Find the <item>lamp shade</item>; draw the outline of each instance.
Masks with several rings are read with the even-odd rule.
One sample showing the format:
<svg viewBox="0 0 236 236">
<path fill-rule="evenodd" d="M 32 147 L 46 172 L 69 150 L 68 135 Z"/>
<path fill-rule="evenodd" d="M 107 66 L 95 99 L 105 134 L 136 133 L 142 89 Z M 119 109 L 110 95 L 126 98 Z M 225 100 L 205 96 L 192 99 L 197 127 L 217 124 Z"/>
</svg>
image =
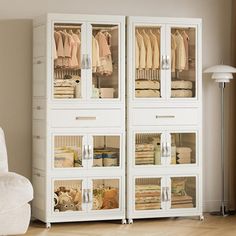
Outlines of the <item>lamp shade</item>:
<svg viewBox="0 0 236 236">
<path fill-rule="evenodd" d="M 217 82 L 230 82 L 230 79 L 233 79 L 233 77 L 232 73 L 236 73 L 236 68 L 231 66 L 225 65 L 215 65 L 210 67 L 205 70 L 204 69 L 204 73 L 213 73 L 212 75 L 212 79 L 213 79 Z"/>
</svg>

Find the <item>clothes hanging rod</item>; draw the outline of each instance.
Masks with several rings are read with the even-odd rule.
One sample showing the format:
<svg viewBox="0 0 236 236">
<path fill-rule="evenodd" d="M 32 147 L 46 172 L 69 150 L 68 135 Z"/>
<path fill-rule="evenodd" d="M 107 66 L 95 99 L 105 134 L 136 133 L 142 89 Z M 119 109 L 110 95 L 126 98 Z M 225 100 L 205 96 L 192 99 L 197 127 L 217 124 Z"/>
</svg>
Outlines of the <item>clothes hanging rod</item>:
<svg viewBox="0 0 236 236">
<path fill-rule="evenodd" d="M 55 29 L 59 28 L 66 29 L 80 29 L 81 27 L 79 24 L 78 26 L 72 25 L 55 25 L 54 27 Z M 100 27 L 98 26 L 94 26 L 96 27 L 92 27 L 92 29 L 97 30 L 113 30 L 118 29 L 118 26 L 108 27 L 103 27 L 105 26 Z"/>
<path fill-rule="evenodd" d="M 79 28 L 80 30 L 81 26 L 80 25 L 74 26 L 76 25 L 55 25 L 54 28 L 70 29 L 78 29 Z"/>
</svg>

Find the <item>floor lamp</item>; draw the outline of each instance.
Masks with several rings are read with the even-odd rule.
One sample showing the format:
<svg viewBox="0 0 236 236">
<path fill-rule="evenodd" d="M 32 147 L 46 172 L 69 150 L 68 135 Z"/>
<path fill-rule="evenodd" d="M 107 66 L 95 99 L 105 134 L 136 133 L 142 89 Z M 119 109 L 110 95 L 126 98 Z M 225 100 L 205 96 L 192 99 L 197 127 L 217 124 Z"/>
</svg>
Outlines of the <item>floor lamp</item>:
<svg viewBox="0 0 236 236">
<path fill-rule="evenodd" d="M 230 66 L 224 65 L 216 65 L 211 67 L 210 67 L 205 70 L 204 73 L 212 73 L 212 79 L 213 79 L 220 84 L 219 85 L 221 92 L 221 161 L 222 189 L 222 194 L 220 210 L 219 212 L 214 212 L 211 214 L 216 215 L 227 216 L 224 194 L 225 192 L 225 188 L 224 181 L 225 173 L 224 163 L 225 165 L 224 154 L 224 90 L 226 83 L 230 83 L 230 79 L 233 79 L 233 73 L 236 73 L 236 68 Z"/>
</svg>

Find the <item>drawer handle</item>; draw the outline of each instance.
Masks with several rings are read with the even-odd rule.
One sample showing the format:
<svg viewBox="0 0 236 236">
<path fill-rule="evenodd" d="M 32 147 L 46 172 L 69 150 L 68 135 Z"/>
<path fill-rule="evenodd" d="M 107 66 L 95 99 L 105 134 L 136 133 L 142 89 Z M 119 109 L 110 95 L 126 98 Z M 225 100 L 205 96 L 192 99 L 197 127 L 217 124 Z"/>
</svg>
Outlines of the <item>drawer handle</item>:
<svg viewBox="0 0 236 236">
<path fill-rule="evenodd" d="M 38 135 L 35 135 L 34 138 L 39 139 L 42 137 Z"/>
<path fill-rule="evenodd" d="M 34 173 L 35 176 L 40 177 L 41 177 L 41 174 L 39 173 Z"/>
<path fill-rule="evenodd" d="M 35 63 L 39 64 L 42 64 L 42 61 L 39 60 Z"/>
<path fill-rule="evenodd" d="M 41 107 L 39 106 L 36 107 L 37 110 L 41 110 Z"/>
<path fill-rule="evenodd" d="M 175 116 L 173 115 L 156 115 L 156 119 L 163 118 L 175 118 Z"/>
<path fill-rule="evenodd" d="M 79 120 L 96 120 L 96 117 L 90 116 L 78 116 L 74 119 Z"/>
</svg>

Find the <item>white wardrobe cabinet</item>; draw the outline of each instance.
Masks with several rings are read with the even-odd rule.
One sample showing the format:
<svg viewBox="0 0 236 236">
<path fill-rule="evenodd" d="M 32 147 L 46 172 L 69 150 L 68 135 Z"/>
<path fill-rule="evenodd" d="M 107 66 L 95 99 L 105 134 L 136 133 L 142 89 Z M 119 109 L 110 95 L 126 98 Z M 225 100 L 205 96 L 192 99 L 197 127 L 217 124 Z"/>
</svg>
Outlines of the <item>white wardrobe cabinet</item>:
<svg viewBox="0 0 236 236">
<path fill-rule="evenodd" d="M 33 202 L 33 216 L 46 223 L 48 228 L 54 222 L 119 219 L 126 223 L 125 210 L 125 18 L 121 16 L 104 16 L 65 14 L 48 14 L 34 20 L 33 37 L 34 48 L 33 54 L 33 183 L 36 195 Z"/>
<path fill-rule="evenodd" d="M 202 205 L 202 109 L 201 46 L 201 19 L 193 19 L 146 17 L 128 17 L 128 86 L 127 95 L 128 99 L 127 112 L 127 166 L 127 182 L 129 187 L 127 191 L 127 218 L 131 224 L 135 218 L 143 218 L 183 216 L 199 216 L 203 220 Z"/>
<path fill-rule="evenodd" d="M 152 104 L 157 102 L 164 103 L 199 103 L 201 99 L 201 86 L 200 73 L 201 63 L 199 59 L 201 56 L 201 34 L 200 30 L 201 26 L 201 20 L 197 19 L 183 19 L 159 18 L 137 17 L 128 17 L 128 32 L 130 36 L 128 49 L 129 57 L 128 79 L 133 82 L 129 84 L 132 90 L 129 94 L 131 102 L 140 105 L 147 103 Z"/>
</svg>

